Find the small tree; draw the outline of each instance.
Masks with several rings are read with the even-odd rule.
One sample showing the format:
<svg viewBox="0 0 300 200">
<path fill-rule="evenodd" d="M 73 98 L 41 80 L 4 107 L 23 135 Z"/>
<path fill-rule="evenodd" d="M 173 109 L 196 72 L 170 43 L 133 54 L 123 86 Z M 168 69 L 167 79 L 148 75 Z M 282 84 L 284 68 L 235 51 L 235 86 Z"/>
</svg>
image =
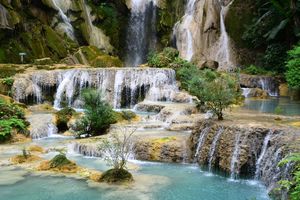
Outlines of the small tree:
<svg viewBox="0 0 300 200">
<path fill-rule="evenodd" d="M 133 128 L 121 127 L 110 134 L 109 134 L 108 138 L 104 139 L 98 149 L 102 152 L 104 158 L 108 165 L 114 167 L 103 174 L 101 180 L 108 182 L 132 181 L 132 176 L 129 172 L 125 170 L 129 158 L 132 154 L 134 150 L 133 135 L 137 129 Z"/>
<path fill-rule="evenodd" d="M 100 92 L 96 90 L 92 90 L 91 89 L 84 91 L 82 96 L 83 98 L 84 104 L 83 109 L 84 107 L 84 115 L 79 121 L 76 126 L 76 130 L 79 131 L 79 134 L 85 134 L 92 135 L 92 136 L 106 133 L 107 129 L 111 126 L 109 125 L 112 124 L 116 122 L 115 116 L 114 112 L 112 108 L 108 103 L 103 100 Z"/>
<path fill-rule="evenodd" d="M 293 48 L 295 49 L 293 49 L 288 52 L 289 58 L 286 65 L 287 69 L 286 75 L 286 79 L 288 83 L 289 87 L 290 87 L 293 89 L 299 90 L 300 88 L 300 44 L 297 46 Z"/>
<path fill-rule="evenodd" d="M 200 104 L 205 106 L 207 109 L 212 111 L 217 116 L 219 120 L 223 120 L 223 113 L 224 109 L 228 108 L 231 104 L 236 103 L 240 96 L 240 93 L 236 79 L 236 78 L 226 74 L 219 74 L 210 70 L 204 70 L 202 73 L 195 76 L 188 82 L 190 92 L 194 95 L 197 96 L 200 101 Z"/>
</svg>

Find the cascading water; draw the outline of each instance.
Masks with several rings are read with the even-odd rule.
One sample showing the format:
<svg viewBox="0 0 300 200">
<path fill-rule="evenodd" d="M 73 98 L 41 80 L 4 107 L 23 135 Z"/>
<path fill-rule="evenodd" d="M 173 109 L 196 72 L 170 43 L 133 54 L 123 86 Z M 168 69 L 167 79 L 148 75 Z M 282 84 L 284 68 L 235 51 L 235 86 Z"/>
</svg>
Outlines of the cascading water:
<svg viewBox="0 0 300 200">
<path fill-rule="evenodd" d="M 194 157 L 194 161 L 199 160 L 199 158 L 201 155 L 201 150 L 204 144 L 206 138 L 210 130 L 210 127 L 206 127 L 206 128 L 202 130 L 199 137 L 197 146 Z"/>
<path fill-rule="evenodd" d="M 234 63 L 232 60 L 232 55 L 231 48 L 230 39 L 226 30 L 225 22 L 225 18 L 228 10 L 230 6 L 233 2 L 234 0 L 231 1 L 228 5 L 224 5 L 222 0 L 219 0 L 220 6 L 221 4 L 220 19 L 220 28 L 221 34 L 219 40 L 219 46 L 216 55 L 215 60 L 218 61 L 221 68 L 232 69 L 234 64 Z"/>
<path fill-rule="evenodd" d="M 263 144 L 261 152 L 256 162 L 256 168 L 255 175 L 255 179 L 259 179 L 260 177 L 261 169 L 262 165 L 261 167 L 262 160 L 263 160 L 267 150 L 269 142 L 273 133 L 274 132 L 270 130 L 270 131 L 265 138 Z"/>
<path fill-rule="evenodd" d="M 278 89 L 277 85 L 273 83 L 273 79 L 266 77 L 261 77 L 259 80 L 259 82 L 261 89 L 267 92 L 271 96 L 278 96 Z"/>
<path fill-rule="evenodd" d="M 142 69 L 138 68 L 108 69 L 80 69 L 65 70 L 43 71 L 36 71 L 29 75 L 20 75 L 20 77 L 15 79 L 14 86 L 14 98 L 19 101 L 26 102 L 26 99 L 31 95 L 37 96 L 41 99 L 45 99 L 45 93 L 49 92 L 46 88 L 55 88 L 52 94 L 54 97 L 54 108 L 60 108 L 63 103 L 74 107 L 80 104 L 80 96 L 82 89 L 89 87 L 97 89 L 103 92 L 107 101 L 112 103 L 112 107 L 117 108 L 126 107 L 131 108 L 140 101 L 144 100 L 144 99 L 152 101 L 171 101 L 174 95 L 178 92 L 178 88 L 176 84 L 175 73 L 173 70 L 167 69 L 155 69 L 147 68 Z M 33 84 L 40 88 L 40 90 L 32 90 Z"/>
<path fill-rule="evenodd" d="M 224 131 L 224 129 L 222 126 L 217 132 L 211 145 L 209 153 L 209 160 L 208 164 L 209 172 L 211 172 L 212 168 L 212 164 L 214 157 L 215 152 L 217 144 L 220 138 L 220 137 Z"/>
<path fill-rule="evenodd" d="M 246 98 L 248 98 L 251 91 L 251 88 L 241 88 L 242 90 L 242 95 Z"/>
<path fill-rule="evenodd" d="M 193 22 L 194 18 L 195 6 L 196 0 L 188 0 L 185 11 L 185 15 L 183 16 L 182 20 L 176 23 L 173 30 L 173 37 L 176 37 L 179 32 L 183 33 L 184 31 L 185 37 L 185 41 L 181 42 L 177 41 L 176 44 L 177 47 L 181 53 L 181 57 L 185 58 L 186 60 L 191 61 L 192 58 L 194 54 L 194 43 L 193 34 L 191 29 L 191 25 Z"/>
<path fill-rule="evenodd" d="M 109 42 L 110 38 L 105 35 L 101 29 L 93 25 L 92 19 L 91 16 L 91 10 L 86 3 L 85 0 L 81 0 L 82 5 L 83 7 L 84 15 L 86 22 L 88 38 L 87 39 L 89 44 L 97 47 L 102 50 L 108 52 L 106 53 L 112 52 L 113 48 Z"/>
<path fill-rule="evenodd" d="M 126 58 L 126 67 L 135 67 L 142 63 L 146 61 L 147 55 L 150 50 L 154 50 L 156 45 L 156 17 L 157 13 L 156 4 L 156 0 L 131 0 L 130 3 L 131 9 L 131 13 L 128 30 L 127 29 L 126 50 L 127 53 Z"/>
<path fill-rule="evenodd" d="M 33 114 L 35 115 L 30 115 L 28 118 L 29 123 L 30 121 L 30 135 L 32 139 L 38 139 L 48 137 L 52 137 L 57 134 L 58 131 L 56 126 L 53 123 L 53 118 L 52 114 Z"/>
<path fill-rule="evenodd" d="M 68 17 L 64 12 L 62 8 L 65 3 L 69 1 L 61 0 L 52 0 L 52 2 L 56 10 L 58 11 L 59 15 L 63 21 L 64 25 L 63 27 L 62 27 L 64 31 L 67 35 L 67 36 L 73 40 L 76 40 L 74 32 L 74 29 L 71 23 L 71 21 Z"/>
<path fill-rule="evenodd" d="M 8 28 L 10 29 L 9 25 L 8 16 L 9 16 L 8 13 L 7 9 L 2 5 L 0 3 L 0 28 Z"/>
<path fill-rule="evenodd" d="M 238 165 L 239 160 L 240 144 L 241 133 L 238 133 L 235 138 L 235 142 L 234 149 L 231 160 L 230 171 L 230 179 L 235 179 L 237 174 L 238 174 L 237 172 L 237 168 L 236 168 Z"/>
</svg>

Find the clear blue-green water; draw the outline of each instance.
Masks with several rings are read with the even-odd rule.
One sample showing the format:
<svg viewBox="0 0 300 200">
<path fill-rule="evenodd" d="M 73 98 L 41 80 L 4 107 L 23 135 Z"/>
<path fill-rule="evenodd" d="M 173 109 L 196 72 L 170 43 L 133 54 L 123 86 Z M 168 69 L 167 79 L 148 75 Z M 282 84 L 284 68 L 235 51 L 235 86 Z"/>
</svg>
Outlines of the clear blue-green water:
<svg viewBox="0 0 300 200">
<path fill-rule="evenodd" d="M 263 200 L 269 199 L 265 188 L 255 181 L 243 180 L 231 181 L 225 177 L 211 174 L 201 171 L 198 166 L 182 164 L 171 164 L 140 162 L 134 163 L 139 165 L 139 170 L 134 172 L 134 176 L 137 177 L 137 184 L 144 185 L 145 183 L 145 188 L 129 188 L 123 190 L 119 188 L 105 186 L 91 187 L 86 181 L 63 177 L 41 176 L 25 176 L 25 179 L 11 185 L 0 185 L 0 200 L 92 200 L 113 200 L 122 199 L 127 200 L 144 199 L 167 200 L 246 200 L 250 199 Z M 86 158 L 79 156 L 70 156 L 82 165 L 97 169 L 102 169 L 106 168 L 99 159 L 91 158 Z M 143 181 L 138 180 L 141 175 L 148 177 Z M 148 186 L 147 184 L 154 180 L 158 182 Z"/>
<path fill-rule="evenodd" d="M 264 99 L 260 99 L 246 98 L 244 104 L 243 108 L 258 111 L 264 113 L 272 113 L 276 114 L 289 115 L 291 116 L 296 115 L 300 115 L 300 101 L 294 101 L 289 98 L 280 97 L 280 98 L 273 97 L 273 98 Z M 278 107 L 281 111 L 278 113 L 276 113 L 276 107 L 279 111 Z"/>
</svg>

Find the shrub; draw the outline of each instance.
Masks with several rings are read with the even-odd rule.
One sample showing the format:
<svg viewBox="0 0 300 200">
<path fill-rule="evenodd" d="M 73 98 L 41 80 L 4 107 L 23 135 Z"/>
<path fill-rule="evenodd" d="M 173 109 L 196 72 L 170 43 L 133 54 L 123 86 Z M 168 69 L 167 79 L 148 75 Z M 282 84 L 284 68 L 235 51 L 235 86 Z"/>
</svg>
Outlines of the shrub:
<svg viewBox="0 0 300 200">
<path fill-rule="evenodd" d="M 282 180 L 278 183 L 281 185 L 281 188 L 287 190 L 289 194 L 291 200 L 299 200 L 300 194 L 300 153 L 294 153 L 284 158 L 279 164 L 280 168 L 281 167 L 291 162 L 292 163 L 294 163 L 293 177 L 292 180 Z"/>
<path fill-rule="evenodd" d="M 259 75 L 266 74 L 267 72 L 267 71 L 260 67 L 258 67 L 254 65 L 251 65 L 249 66 L 243 70 L 244 73 L 252 75 Z"/>
<path fill-rule="evenodd" d="M 9 118 L 11 119 L 1 120 L 0 121 L 0 142 L 3 142 L 9 139 L 10 139 L 11 135 L 13 129 L 16 129 L 17 131 L 25 133 L 27 125 L 25 124 L 24 120 L 13 118 Z"/>
<path fill-rule="evenodd" d="M 264 68 L 270 71 L 283 72 L 284 72 L 285 68 L 285 61 L 287 57 L 286 50 L 286 48 L 281 44 L 276 43 L 268 46 L 265 52 L 265 54 L 263 60 Z"/>
<path fill-rule="evenodd" d="M 11 77 L 7 77 L 3 79 L 2 82 L 3 84 L 8 86 L 12 86 L 14 82 L 14 79 Z"/>
<path fill-rule="evenodd" d="M 77 122 L 76 129 L 80 135 L 83 134 L 87 134 L 91 136 L 102 134 L 105 134 L 107 130 L 110 126 L 110 124 L 116 123 L 115 115 L 113 110 L 111 106 L 106 102 L 103 100 L 100 92 L 96 90 L 89 89 L 84 91 L 82 96 L 84 101 L 84 105 L 83 107 L 85 111 L 84 112 L 85 115 Z"/>
<path fill-rule="evenodd" d="M 72 117 L 76 112 L 73 108 L 67 107 L 57 112 L 56 113 L 56 123 L 57 127 L 60 132 L 64 132 L 64 131 L 68 130 L 68 126 L 67 124 Z"/>
<path fill-rule="evenodd" d="M 179 54 L 178 50 L 175 49 L 170 47 L 167 47 L 161 52 L 160 53 L 152 52 L 148 55 L 148 65 L 151 67 L 163 68 L 164 67 L 170 67 L 170 65 L 177 57 L 178 59 Z"/>
<path fill-rule="evenodd" d="M 293 89 L 300 89 L 300 44 L 298 44 L 298 45 L 288 52 L 288 59 L 286 64 L 287 70 L 286 74 L 285 74 L 289 87 Z"/>
</svg>

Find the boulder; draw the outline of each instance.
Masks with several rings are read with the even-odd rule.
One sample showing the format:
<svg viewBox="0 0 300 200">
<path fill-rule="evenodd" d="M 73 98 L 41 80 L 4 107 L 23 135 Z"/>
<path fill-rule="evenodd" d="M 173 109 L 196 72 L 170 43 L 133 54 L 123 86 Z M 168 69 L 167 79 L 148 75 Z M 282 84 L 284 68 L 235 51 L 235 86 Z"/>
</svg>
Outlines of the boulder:
<svg viewBox="0 0 300 200">
<path fill-rule="evenodd" d="M 219 66 L 219 63 L 217 61 L 211 60 L 207 60 L 205 61 L 200 61 L 198 65 L 198 68 L 202 70 L 205 69 L 217 70 Z"/>
</svg>

